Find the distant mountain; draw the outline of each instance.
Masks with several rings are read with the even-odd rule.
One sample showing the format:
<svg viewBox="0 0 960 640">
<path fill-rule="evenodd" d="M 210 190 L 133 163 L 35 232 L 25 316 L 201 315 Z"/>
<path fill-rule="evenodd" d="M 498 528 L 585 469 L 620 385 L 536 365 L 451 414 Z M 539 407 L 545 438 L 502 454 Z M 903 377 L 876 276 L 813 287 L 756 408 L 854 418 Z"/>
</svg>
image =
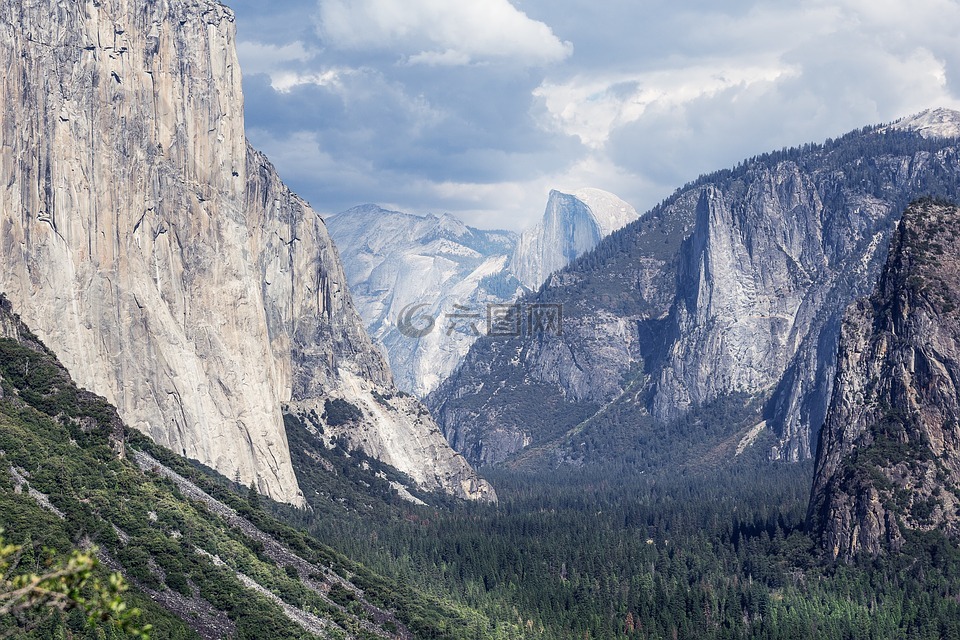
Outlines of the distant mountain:
<svg viewBox="0 0 960 640">
<path fill-rule="evenodd" d="M 960 208 L 953 204 L 928 200 L 913 204 L 904 214 L 892 241 L 886 265 L 872 296 L 851 304 L 843 319 L 835 391 L 821 436 L 809 514 L 810 525 L 832 556 L 849 559 L 859 553 L 875 554 L 899 548 L 910 530 L 943 532 L 955 538 L 960 536 Z"/>
<path fill-rule="evenodd" d="M 536 290 L 548 276 L 595 246 L 606 236 L 636 219 L 638 215 L 632 207 L 612 194 L 596 189 L 583 189 L 570 195 L 555 190 L 550 193 L 543 218 L 534 228 L 523 233 L 509 263 L 510 271 L 529 289 Z"/>
<path fill-rule="evenodd" d="M 501 463 L 525 448 L 524 461 L 584 463 L 619 459 L 642 465 L 659 465 L 678 458 L 737 454 L 751 443 L 761 443 L 773 458 L 795 460 L 811 458 L 831 393 L 841 319 L 846 304 L 870 291 L 883 263 L 889 236 L 907 202 L 928 194 L 951 196 L 960 193 L 960 161 L 957 138 L 933 135 L 934 130 L 953 134 L 960 114 L 943 110 L 924 114 L 887 127 L 868 127 L 825 143 L 767 154 L 696 180 L 550 278 L 542 290 L 524 300 L 524 304 L 563 304 L 563 333 L 480 340 L 449 379 L 426 400 L 451 443 L 475 463 Z"/>
<path fill-rule="evenodd" d="M 917 114 L 902 119 L 892 124 L 887 128 L 894 130 L 915 131 L 925 138 L 955 138 L 960 137 L 960 122 L 957 117 L 957 112 L 953 110 L 944 108 L 934 108 L 925 110 Z M 886 130 L 882 127 L 880 131 Z"/>
<path fill-rule="evenodd" d="M 511 302 L 541 285 L 545 277 L 595 246 L 603 237 L 637 217 L 634 209 L 612 194 L 596 189 L 582 189 L 573 195 L 551 191 L 543 218 L 537 226 L 519 237 L 507 231 L 487 231 L 468 227 L 451 216 L 416 216 L 365 205 L 326 218 L 327 226 L 338 247 L 357 307 L 372 337 L 384 344 L 397 387 L 422 397 L 437 387 L 457 366 L 478 336 L 487 333 L 487 306 Z"/>
<path fill-rule="evenodd" d="M 327 218 L 327 226 L 339 249 L 355 302 L 372 338 L 384 345 L 397 386 L 409 393 L 426 394 L 454 369 L 476 337 L 472 329 L 485 330 L 487 304 L 515 298 L 522 293 L 521 284 L 506 271 L 507 261 L 517 242 L 517 235 L 504 231 L 484 231 L 468 227 L 450 215 L 421 217 L 364 205 Z M 406 312 L 410 324 L 405 332 L 398 324 Z M 458 322 L 452 315 L 477 315 Z M 428 329 L 419 335 L 418 328 Z"/>
</svg>

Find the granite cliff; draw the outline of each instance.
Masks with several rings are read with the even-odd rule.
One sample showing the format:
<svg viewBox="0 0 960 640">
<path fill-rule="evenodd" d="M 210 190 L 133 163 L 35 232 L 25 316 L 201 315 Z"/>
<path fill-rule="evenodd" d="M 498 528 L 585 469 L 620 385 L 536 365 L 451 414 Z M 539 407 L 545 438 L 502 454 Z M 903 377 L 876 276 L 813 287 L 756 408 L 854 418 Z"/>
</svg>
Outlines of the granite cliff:
<svg viewBox="0 0 960 640">
<path fill-rule="evenodd" d="M 467 226 L 452 216 L 420 216 L 385 210 L 374 205 L 363 205 L 326 218 L 330 232 L 341 251 L 345 271 L 358 308 L 371 336 L 385 347 L 396 385 L 405 392 L 424 396 L 452 371 L 485 326 L 486 304 L 517 298 L 523 290 L 519 282 L 504 268 L 518 240 L 511 232 L 480 230 Z M 476 316 L 457 321 L 454 315 Z"/>
<path fill-rule="evenodd" d="M 638 215 L 634 208 L 613 194 L 598 189 L 584 188 L 569 194 L 554 190 L 550 192 L 543 217 L 535 226 L 522 234 L 509 262 L 509 270 L 528 288 L 535 291 L 553 273 L 596 246 L 603 238 L 637 219 Z"/>
<path fill-rule="evenodd" d="M 337 253 L 318 214 L 284 186 L 267 160 L 249 147 L 245 139 L 240 69 L 236 57 L 232 11 L 212 0 L 125 0 L 40 2 L 0 1 L 0 58 L 6 70 L 0 91 L 0 119 L 5 148 L 0 157 L 0 286 L 45 343 L 55 351 L 79 384 L 105 396 L 127 422 L 158 442 L 284 502 L 303 503 L 291 463 L 281 410 L 309 411 L 334 396 L 367 407 L 374 392 L 390 394 L 393 383 L 381 353 L 373 347 L 352 304 Z M 461 457 L 448 450 L 432 425 L 412 407 L 362 413 L 364 418 L 330 433 L 382 457 L 427 487 L 469 497 L 492 496 Z"/>
<path fill-rule="evenodd" d="M 530 446 L 549 460 L 573 462 L 629 457 L 650 465 L 664 462 L 651 451 L 671 448 L 682 457 L 711 444 L 733 452 L 760 441 L 774 459 L 810 459 L 830 399 L 841 320 L 846 304 L 868 293 L 881 269 L 890 235 L 907 202 L 926 194 L 956 194 L 960 179 L 957 137 L 960 133 L 960 113 L 937 109 L 886 127 L 868 127 L 833 140 L 751 158 L 734 168 L 702 176 L 547 280 L 547 284 L 524 304 L 563 304 L 563 332 L 478 340 L 458 371 L 426 400 L 449 440 L 473 462 L 497 463 Z M 678 434 L 666 441 L 663 432 Z"/>
<path fill-rule="evenodd" d="M 896 230 L 881 278 L 872 296 L 852 303 L 844 316 L 834 392 L 820 440 L 808 519 L 813 530 L 832 557 L 849 559 L 860 553 L 875 554 L 900 548 L 908 530 L 938 530 L 956 538 L 960 530 L 960 293 L 960 208 L 952 204 L 924 199 L 909 206 Z"/>
</svg>

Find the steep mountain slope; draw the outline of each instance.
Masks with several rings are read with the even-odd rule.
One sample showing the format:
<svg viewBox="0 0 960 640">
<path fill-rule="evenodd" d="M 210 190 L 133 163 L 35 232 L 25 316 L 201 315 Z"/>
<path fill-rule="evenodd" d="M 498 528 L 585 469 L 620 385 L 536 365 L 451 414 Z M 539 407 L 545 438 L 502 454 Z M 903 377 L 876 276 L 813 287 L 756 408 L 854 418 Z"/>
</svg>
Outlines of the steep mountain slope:
<svg viewBox="0 0 960 640">
<path fill-rule="evenodd" d="M 250 149 L 245 141 L 240 71 L 236 58 L 232 12 L 213 0 L 65 2 L 52 11 L 48 2 L 0 1 L 0 60 L 8 71 L 0 91 L 0 125 L 6 145 L 0 157 L 0 285 L 38 334 L 55 350 L 81 385 L 102 394 L 117 406 L 125 421 L 163 444 L 254 486 L 275 499 L 302 504 L 283 428 L 281 405 L 288 402 L 291 411 L 313 411 L 334 394 L 360 405 L 374 404 L 372 394 L 392 392 L 388 366 L 369 340 L 352 304 L 335 249 L 317 213 L 283 186 L 267 159 Z M 434 427 L 411 406 L 380 412 L 343 436 L 388 458 L 430 488 L 442 487 L 466 498 L 481 495 L 463 487 L 485 487 L 459 456 L 448 454 Z"/>
<path fill-rule="evenodd" d="M 960 533 L 960 311 L 960 208 L 952 204 L 926 200 L 913 204 L 905 213 L 892 241 L 886 265 L 872 297 L 852 303 L 844 317 L 834 395 L 820 439 L 809 513 L 809 523 L 831 555 L 848 559 L 861 552 L 873 554 L 900 547 L 907 530 L 940 531 L 956 538 Z"/>
<path fill-rule="evenodd" d="M 474 346 L 461 368 L 426 400 L 451 443 L 475 462 L 498 463 L 530 444 L 548 460 L 586 461 L 628 456 L 644 464 L 663 464 L 666 448 L 682 457 L 710 443 L 733 455 L 741 438 L 769 444 L 773 458 L 808 459 L 829 400 L 841 317 L 846 303 L 868 292 L 879 272 L 896 218 L 910 200 L 923 195 L 958 193 L 960 166 L 955 138 L 923 137 L 910 122 L 887 128 L 868 128 L 825 143 L 756 157 L 734 168 L 700 178 L 551 278 L 543 290 L 525 302 L 564 305 L 562 334 L 543 333 L 511 339 L 483 339 Z M 669 443 L 661 435 L 666 429 L 672 434 Z M 960 114 L 947 112 L 956 124 Z"/>
<path fill-rule="evenodd" d="M 460 612 L 374 574 L 313 539 L 276 521 L 261 509 L 257 495 L 165 449 L 124 426 L 116 410 L 101 397 L 78 388 L 50 350 L 14 315 L 8 299 L 0 297 L 0 525 L 8 542 L 26 546 L 21 563 L 42 562 L 47 547 L 62 553 L 74 545 L 96 546 L 102 564 L 111 571 L 121 571 L 133 586 L 130 603 L 144 610 L 143 621 L 154 625 L 154 638 L 397 638 L 436 637 L 446 623 L 464 625 Z M 7 615 L 0 622 L 0 633 L 20 638 L 88 637 L 103 638 L 121 637 L 109 629 L 83 630 L 83 619 L 53 617 L 29 634 Z M 390 485 L 371 474 L 352 489 L 391 492 Z M 322 471 L 312 471 L 311 486 Z M 247 499 L 232 492 L 240 488 Z"/>
<path fill-rule="evenodd" d="M 545 277 L 596 245 L 604 237 L 638 217 L 634 209 L 612 194 L 596 189 L 582 189 L 572 195 L 551 191 L 542 221 L 519 238 L 508 232 L 479 230 L 465 226 L 450 215 L 422 217 L 384 210 L 372 205 L 357 207 L 328 218 L 329 229 L 344 257 L 344 266 L 360 312 L 372 336 L 384 344 L 398 387 L 423 397 L 452 373 L 478 336 L 487 332 L 488 305 L 515 301 L 528 290 L 538 289 Z"/>
<path fill-rule="evenodd" d="M 450 215 L 420 217 L 366 205 L 328 217 L 326 223 L 340 250 L 354 300 L 372 338 L 385 346 L 397 387 L 407 392 L 424 396 L 454 369 L 475 339 L 471 324 L 484 331 L 486 305 L 517 297 L 522 291 L 521 285 L 503 269 L 517 241 L 515 234 L 501 231 L 484 231 L 468 227 Z M 445 319 L 451 314 L 479 314 L 483 316 L 456 323 Z M 410 310 L 413 331 L 401 330 L 397 323 Z M 428 318 L 435 322 L 433 330 L 418 335 L 417 329 L 426 327 Z"/>
</svg>

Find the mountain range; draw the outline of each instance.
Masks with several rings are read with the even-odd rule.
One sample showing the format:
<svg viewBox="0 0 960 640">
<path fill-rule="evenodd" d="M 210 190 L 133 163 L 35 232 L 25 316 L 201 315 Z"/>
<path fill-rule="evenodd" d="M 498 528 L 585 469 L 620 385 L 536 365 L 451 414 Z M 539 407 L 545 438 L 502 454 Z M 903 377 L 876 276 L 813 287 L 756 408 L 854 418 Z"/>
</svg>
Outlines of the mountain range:
<svg viewBox="0 0 960 640">
<path fill-rule="evenodd" d="M 511 232 L 470 228 L 452 216 L 418 216 L 385 210 L 374 205 L 359 206 L 326 219 L 329 230 L 341 253 L 345 272 L 358 309 L 372 338 L 384 345 L 397 387 L 409 393 L 424 397 L 451 374 L 477 338 L 488 333 L 488 310 L 516 302 L 522 295 L 538 288 L 547 276 L 590 249 L 610 233 L 638 217 L 635 210 L 616 196 L 598 189 L 581 189 L 572 194 L 551 191 L 542 220 L 519 236 Z"/>
<path fill-rule="evenodd" d="M 114 639 L 126 633 L 109 619 L 126 605 L 140 608 L 156 639 L 335 639 L 942 638 L 960 638 L 960 244 L 960 113 L 938 108 L 824 141 L 754 157 L 686 184 L 643 216 L 614 195 L 594 189 L 550 193 L 542 221 L 522 234 L 474 229 L 450 216 L 416 216 L 365 205 L 325 219 L 282 183 L 276 168 L 246 141 L 233 12 L 215 0 L 0 0 L 0 235 L 0 637 Z M 97 559 L 84 587 L 70 588 L 70 553 L 80 549 Z M 109 584 L 119 592 L 109 611 L 88 618 L 84 599 Z"/>
<path fill-rule="evenodd" d="M 957 194 L 960 181 L 957 136 L 960 132 L 960 113 L 936 109 L 888 126 L 867 127 L 833 140 L 751 158 L 733 169 L 702 176 L 553 276 L 524 303 L 563 305 L 563 332 L 479 339 L 456 372 L 425 400 L 451 443 L 476 464 L 500 463 L 528 448 L 522 459 L 574 463 L 628 458 L 646 465 L 662 465 L 661 448 L 706 454 L 706 448 L 732 456 L 750 443 L 763 443 L 771 458 L 795 461 L 812 458 L 830 397 L 836 363 L 836 348 L 845 305 L 870 291 L 884 262 L 887 244 L 901 212 L 917 196 Z M 720 431 L 698 434 L 706 415 L 733 412 Z M 692 438 L 686 444 L 664 437 L 666 433 Z"/>
</svg>

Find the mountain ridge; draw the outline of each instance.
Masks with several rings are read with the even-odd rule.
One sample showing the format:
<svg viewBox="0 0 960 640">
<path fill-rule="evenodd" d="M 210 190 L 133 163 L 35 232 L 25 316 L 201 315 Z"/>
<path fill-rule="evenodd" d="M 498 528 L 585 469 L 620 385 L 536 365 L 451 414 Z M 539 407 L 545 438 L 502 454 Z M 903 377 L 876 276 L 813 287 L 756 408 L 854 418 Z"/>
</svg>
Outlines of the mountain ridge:
<svg viewBox="0 0 960 640">
<path fill-rule="evenodd" d="M 511 305 L 529 290 L 538 288 L 545 276 L 587 250 L 612 229 L 636 217 L 635 210 L 613 194 L 597 189 L 582 189 L 571 195 L 551 190 L 542 220 L 520 236 L 500 230 L 482 230 L 469 227 L 449 214 L 417 216 L 364 204 L 326 218 L 329 228 L 342 253 L 347 275 L 370 334 L 383 344 L 400 389 L 424 397 L 454 371 L 474 340 L 488 329 L 488 310 L 499 305 Z M 405 319 L 430 327 L 421 332 L 399 326 Z"/>
<path fill-rule="evenodd" d="M 609 444 L 614 433 L 631 457 L 644 456 L 630 449 L 631 432 L 648 443 L 658 430 L 683 420 L 689 412 L 744 392 L 760 403 L 752 421 L 737 428 L 745 435 L 762 422 L 773 437 L 771 456 L 793 461 L 811 457 L 832 384 L 836 342 L 842 313 L 839 303 L 868 291 L 882 264 L 886 242 L 899 214 L 910 200 L 928 193 L 947 194 L 957 191 L 959 165 L 955 138 L 923 138 L 916 132 L 873 126 L 825 142 L 757 156 L 732 168 L 699 178 L 559 272 L 525 302 L 564 304 L 563 336 L 478 341 L 458 371 L 426 400 L 449 440 L 473 462 L 501 463 L 527 444 L 551 445 L 557 454 L 540 462 L 580 461 L 600 450 L 617 457 Z M 501 397 L 522 397 L 524 389 L 536 389 L 537 405 L 505 412 L 493 403 L 492 389 Z M 748 350 L 755 336 L 766 337 L 766 352 Z M 581 422 L 590 429 L 569 441 L 561 439 Z"/>
</svg>

